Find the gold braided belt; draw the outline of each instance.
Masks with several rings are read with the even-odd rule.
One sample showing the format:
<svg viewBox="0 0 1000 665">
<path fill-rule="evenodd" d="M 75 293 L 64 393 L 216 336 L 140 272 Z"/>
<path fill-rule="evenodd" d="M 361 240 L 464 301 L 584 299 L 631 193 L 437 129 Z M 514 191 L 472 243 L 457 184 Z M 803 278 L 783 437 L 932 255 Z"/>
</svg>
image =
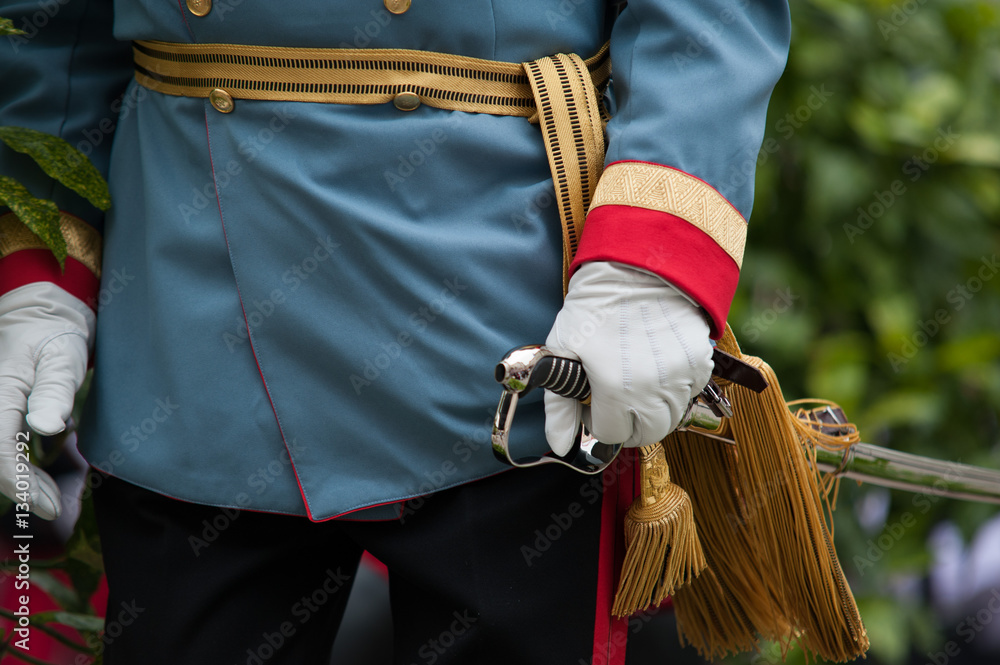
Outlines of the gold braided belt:
<svg viewBox="0 0 1000 665">
<path fill-rule="evenodd" d="M 331 49 L 212 44 L 186 44 L 136 40 L 133 44 L 136 82 L 151 90 L 171 95 L 207 98 L 220 113 L 233 112 L 235 99 L 356 104 L 394 103 L 401 111 L 414 110 L 422 104 L 446 110 L 524 117 L 539 123 L 553 176 L 564 234 L 564 290 L 567 284 L 565 273 L 573 257 L 592 194 L 603 169 L 604 143 L 601 94 L 610 77 L 611 62 L 607 43 L 587 61 L 574 54 L 559 54 L 524 63 L 501 62 L 434 52 L 397 49 Z"/>
</svg>

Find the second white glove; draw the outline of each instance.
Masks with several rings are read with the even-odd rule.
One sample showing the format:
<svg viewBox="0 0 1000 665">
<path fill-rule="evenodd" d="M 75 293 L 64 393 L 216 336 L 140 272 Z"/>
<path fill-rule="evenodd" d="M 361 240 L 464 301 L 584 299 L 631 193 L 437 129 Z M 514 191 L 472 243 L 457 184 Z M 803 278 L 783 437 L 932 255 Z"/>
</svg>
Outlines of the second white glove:
<svg viewBox="0 0 1000 665">
<path fill-rule="evenodd" d="M 545 390 L 545 434 L 550 447 L 559 455 L 571 449 L 581 418 L 598 440 L 610 444 L 623 443 L 627 448 L 655 443 L 677 427 L 691 399 L 710 381 L 713 365 L 709 326 L 700 309 L 682 293 L 660 277 L 618 262 L 594 262 L 582 265 L 570 280 L 567 296 L 545 343 L 554 354 L 580 360 L 590 380 L 592 400 L 588 407 Z"/>
<path fill-rule="evenodd" d="M 46 519 L 54 519 L 61 511 L 60 491 L 54 480 L 16 446 L 26 416 L 28 424 L 37 432 L 44 435 L 56 434 L 64 429 L 73 407 L 74 397 L 86 374 L 89 342 L 93 337 L 96 317 L 86 304 L 53 283 L 37 282 L 20 287 L 0 297 L 0 493 L 19 503 L 27 503 L 33 512 Z"/>
</svg>

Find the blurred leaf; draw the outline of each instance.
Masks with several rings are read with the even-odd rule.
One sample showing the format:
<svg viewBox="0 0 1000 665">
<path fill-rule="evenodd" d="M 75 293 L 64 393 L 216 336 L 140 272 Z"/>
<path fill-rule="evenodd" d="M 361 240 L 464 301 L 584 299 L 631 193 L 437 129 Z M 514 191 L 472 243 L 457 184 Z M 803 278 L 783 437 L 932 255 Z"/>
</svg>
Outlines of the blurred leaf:
<svg viewBox="0 0 1000 665">
<path fill-rule="evenodd" d="M 104 629 L 104 620 L 100 617 L 90 614 L 84 614 L 62 611 L 53 611 L 51 612 L 41 612 L 33 614 L 32 617 L 35 621 L 49 623 L 58 623 L 73 629 L 91 632 L 98 632 Z"/>
<path fill-rule="evenodd" d="M 867 598 L 857 602 L 869 636 L 872 652 L 880 661 L 893 665 L 903 662 L 908 652 L 908 638 L 909 632 L 905 613 L 900 611 L 900 607 L 889 599 L 881 598 Z"/>
<path fill-rule="evenodd" d="M 866 427 L 875 428 L 889 427 L 903 425 L 923 425 L 935 423 L 940 417 L 944 400 L 938 392 L 926 392 L 906 391 L 898 390 L 878 399 L 862 414 Z"/>
<path fill-rule="evenodd" d="M 92 498 L 88 495 L 82 502 L 81 511 L 73 532 L 66 546 L 66 550 L 68 559 L 66 569 L 79 595 L 79 603 L 65 607 L 79 611 L 86 611 L 88 601 L 100 584 L 103 568 L 99 536 Z"/>
<path fill-rule="evenodd" d="M 66 141 L 58 137 L 34 130 L 20 127 L 5 126 L 0 128 L 0 139 L 15 151 L 29 155 L 50 176 L 89 201 L 94 206 L 105 211 L 111 207 L 110 196 L 106 182 L 86 156 Z"/>
<path fill-rule="evenodd" d="M 51 250 L 59 262 L 60 266 L 64 266 L 67 250 L 65 239 L 61 231 L 59 210 L 53 202 L 35 198 L 20 183 L 6 176 L 0 176 L 0 203 L 9 207 L 28 228 L 38 236 Z"/>
<path fill-rule="evenodd" d="M 50 572 L 45 570 L 40 570 L 34 569 L 32 572 L 31 582 L 35 584 L 47 594 L 61 606 L 65 607 L 74 605 L 77 601 L 77 596 L 75 591 Z"/>
<path fill-rule="evenodd" d="M 838 402 L 848 414 L 856 413 L 866 384 L 868 375 L 867 350 L 868 342 L 861 336 L 850 332 L 840 335 L 823 338 L 815 345 L 813 360 L 808 369 L 807 386 L 811 395 Z"/>
<path fill-rule="evenodd" d="M 990 133 L 978 132 L 960 136 L 949 151 L 947 156 L 950 161 L 974 165 L 994 167 L 1000 167 L 1000 136 Z"/>
<path fill-rule="evenodd" d="M 18 35 L 25 34 L 23 30 L 16 28 L 11 20 L 6 18 L 0 17 L 0 36 L 11 35 Z"/>
<path fill-rule="evenodd" d="M 937 352 L 938 361 L 941 371 L 948 372 L 954 372 L 969 367 L 978 366 L 995 362 L 1000 355 L 1000 336 L 995 331 L 991 331 L 946 342 L 941 345 Z"/>
<path fill-rule="evenodd" d="M 887 343 L 895 338 L 908 336 L 912 331 L 913 322 L 916 318 L 917 307 L 911 294 L 897 293 L 874 298 L 868 303 L 866 308 L 867 320 L 877 335 L 882 348 L 897 350 Z"/>
</svg>

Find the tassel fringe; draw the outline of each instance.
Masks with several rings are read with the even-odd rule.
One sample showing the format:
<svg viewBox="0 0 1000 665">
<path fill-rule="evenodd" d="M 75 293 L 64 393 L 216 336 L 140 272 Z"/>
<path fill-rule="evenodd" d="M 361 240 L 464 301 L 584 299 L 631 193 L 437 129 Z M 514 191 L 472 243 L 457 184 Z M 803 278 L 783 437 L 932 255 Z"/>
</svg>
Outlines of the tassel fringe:
<svg viewBox="0 0 1000 665">
<path fill-rule="evenodd" d="M 724 387 L 735 413 L 720 433 L 674 432 L 660 445 L 642 448 L 641 493 L 626 516 L 626 560 L 613 612 L 619 617 L 673 596 L 682 643 L 691 643 L 708 660 L 756 648 L 759 639 L 777 640 L 785 652 L 795 642 L 807 652 L 831 661 L 851 661 L 868 651 L 868 637 L 833 547 L 830 513 L 837 483 L 820 479 L 812 456 L 815 446 L 846 447 L 859 440 L 852 424 L 828 428 L 810 411 L 791 412 L 772 369 L 759 358 L 742 355 L 729 329 L 718 346 L 760 370 L 769 385 L 760 395 L 733 383 Z M 676 484 L 669 481 L 672 469 Z"/>
<path fill-rule="evenodd" d="M 694 523 L 693 511 L 689 497 L 680 487 L 670 482 L 669 472 L 661 444 L 640 448 L 640 497 L 632 504 L 625 518 L 625 534 L 626 550 L 621 579 L 613 607 L 613 614 L 618 617 L 626 616 L 661 602 L 678 588 L 691 582 L 707 565 Z"/>
</svg>

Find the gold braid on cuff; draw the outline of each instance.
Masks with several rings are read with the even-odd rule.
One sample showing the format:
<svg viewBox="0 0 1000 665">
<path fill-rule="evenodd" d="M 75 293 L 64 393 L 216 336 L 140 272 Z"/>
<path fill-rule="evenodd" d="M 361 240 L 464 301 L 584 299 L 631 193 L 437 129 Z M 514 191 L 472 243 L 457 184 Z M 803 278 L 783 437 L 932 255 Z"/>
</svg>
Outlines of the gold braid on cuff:
<svg viewBox="0 0 1000 665">
<path fill-rule="evenodd" d="M 668 213 L 681 218 L 707 234 L 741 267 L 747 231 L 747 223 L 737 210 L 720 194 L 704 181 L 673 168 L 638 162 L 620 162 L 609 166 L 599 181 L 590 210 L 605 205 L 624 205 Z"/>
<path fill-rule="evenodd" d="M 101 274 L 101 257 L 102 241 L 100 235 L 93 227 L 74 216 L 60 211 L 60 225 L 67 244 L 68 256 L 80 262 L 100 280 Z M 22 250 L 33 249 L 49 249 L 47 245 L 34 233 L 13 213 L 0 214 L 0 259 Z"/>
</svg>

